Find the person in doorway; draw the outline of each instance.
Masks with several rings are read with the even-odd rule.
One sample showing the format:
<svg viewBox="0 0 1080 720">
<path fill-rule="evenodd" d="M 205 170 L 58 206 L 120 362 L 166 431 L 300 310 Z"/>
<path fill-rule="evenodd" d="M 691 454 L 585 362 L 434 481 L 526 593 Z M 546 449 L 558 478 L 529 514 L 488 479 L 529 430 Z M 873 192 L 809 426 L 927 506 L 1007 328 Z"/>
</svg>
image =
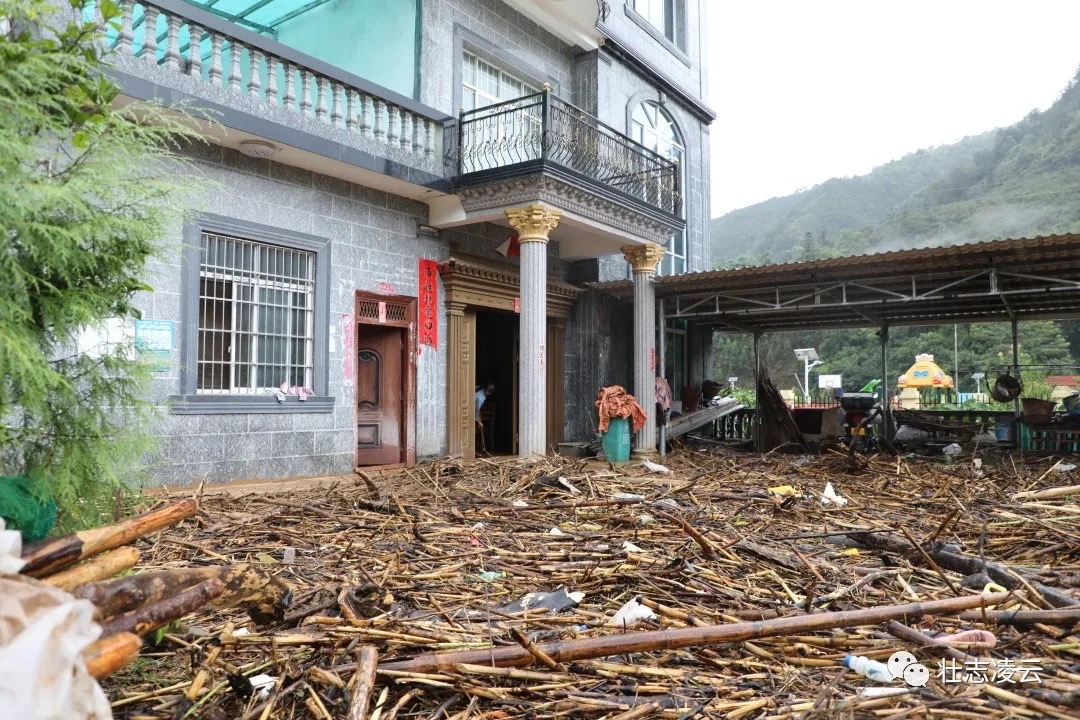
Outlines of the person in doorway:
<svg viewBox="0 0 1080 720">
<path fill-rule="evenodd" d="M 484 433 L 484 426 L 481 417 L 481 409 L 489 396 L 495 392 L 495 386 L 492 382 L 477 388 L 475 398 L 475 412 L 476 434 L 478 445 L 483 452 L 487 451 Z"/>
<path fill-rule="evenodd" d="M 476 392 L 475 400 L 476 404 L 475 411 L 478 424 L 479 423 L 480 413 L 481 409 L 488 397 L 495 392 L 495 386 L 492 382 L 484 386 L 478 386 Z"/>
</svg>

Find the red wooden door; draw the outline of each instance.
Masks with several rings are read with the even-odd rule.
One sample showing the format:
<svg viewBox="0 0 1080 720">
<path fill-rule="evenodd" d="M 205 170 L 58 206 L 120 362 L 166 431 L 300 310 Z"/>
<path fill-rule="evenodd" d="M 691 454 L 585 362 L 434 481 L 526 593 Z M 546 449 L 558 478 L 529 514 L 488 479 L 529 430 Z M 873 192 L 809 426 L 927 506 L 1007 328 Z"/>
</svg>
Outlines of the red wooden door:
<svg viewBox="0 0 1080 720">
<path fill-rule="evenodd" d="M 357 331 L 357 370 L 356 374 L 357 392 L 357 466 L 392 464 L 403 462 L 402 431 L 405 396 L 403 365 L 405 345 L 405 332 L 404 328 L 359 324 Z"/>
</svg>

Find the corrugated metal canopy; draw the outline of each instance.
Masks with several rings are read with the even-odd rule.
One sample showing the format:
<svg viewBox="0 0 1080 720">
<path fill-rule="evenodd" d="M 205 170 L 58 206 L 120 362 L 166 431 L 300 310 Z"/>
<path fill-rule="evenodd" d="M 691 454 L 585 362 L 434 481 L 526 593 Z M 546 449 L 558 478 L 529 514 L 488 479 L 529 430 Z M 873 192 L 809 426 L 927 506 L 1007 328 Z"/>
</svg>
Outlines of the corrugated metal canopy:
<svg viewBox="0 0 1080 720">
<path fill-rule="evenodd" d="M 905 325 L 922 325 L 1064 318 L 1080 316 L 1080 235 L 1070 234 L 852 256 L 843 258 L 694 273 L 659 278 L 655 281 L 656 297 L 665 299 L 665 317 L 691 320 L 735 332 L 774 332 Z M 633 297 L 632 281 L 616 281 L 591 285 L 624 299 Z"/>
</svg>

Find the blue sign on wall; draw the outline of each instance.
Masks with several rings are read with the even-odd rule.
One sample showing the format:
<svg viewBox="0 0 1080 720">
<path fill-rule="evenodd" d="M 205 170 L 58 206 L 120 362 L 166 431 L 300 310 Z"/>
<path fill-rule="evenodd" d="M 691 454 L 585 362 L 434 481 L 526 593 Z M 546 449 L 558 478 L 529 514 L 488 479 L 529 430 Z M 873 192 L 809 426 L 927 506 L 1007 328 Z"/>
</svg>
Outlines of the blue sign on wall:
<svg viewBox="0 0 1080 720">
<path fill-rule="evenodd" d="M 170 368 L 171 355 L 174 348 L 175 328 L 175 322 L 171 321 L 147 320 L 135 320 L 135 346 L 145 360 L 151 363 L 152 371 L 157 373 L 168 372 Z"/>
</svg>

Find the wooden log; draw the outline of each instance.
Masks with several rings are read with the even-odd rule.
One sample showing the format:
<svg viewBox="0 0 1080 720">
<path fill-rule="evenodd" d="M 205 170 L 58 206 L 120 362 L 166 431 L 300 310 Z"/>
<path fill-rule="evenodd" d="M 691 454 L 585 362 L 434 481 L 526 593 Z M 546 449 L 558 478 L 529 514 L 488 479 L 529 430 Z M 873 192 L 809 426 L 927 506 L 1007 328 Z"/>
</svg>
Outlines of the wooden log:
<svg viewBox="0 0 1080 720">
<path fill-rule="evenodd" d="M 367 720 L 367 713 L 374 687 L 378 665 L 378 650 L 373 646 L 363 645 L 357 655 L 357 670 L 353 680 L 355 684 L 347 715 L 347 720 Z"/>
<path fill-rule="evenodd" d="M 143 642 L 137 635 L 127 632 L 120 632 L 100 639 L 93 643 L 84 650 L 82 655 L 88 671 L 91 676 L 97 679 L 103 678 L 132 663 L 137 659 Z"/>
<path fill-rule="evenodd" d="M 632 633 L 547 643 L 537 647 L 556 662 L 567 662 L 630 653 L 670 650 L 810 632 L 835 628 L 874 625 L 894 620 L 910 621 L 924 616 L 949 614 L 959 611 L 1001 603 L 1016 596 L 1010 593 L 986 593 L 921 603 L 877 607 L 860 610 L 802 615 L 772 620 Z M 450 669 L 458 663 L 508 667 L 527 665 L 533 661 L 533 655 L 523 648 L 514 645 L 491 649 L 443 653 L 428 653 L 409 660 L 386 663 L 379 669 L 418 672 L 432 672 Z"/>
<path fill-rule="evenodd" d="M 140 537 L 163 529 L 194 515 L 199 507 L 195 500 L 189 499 L 104 527 L 81 531 L 35 543 L 24 548 L 22 558 L 26 563 L 20 573 L 39 578 L 52 574 L 79 561 L 130 543 Z"/>
<path fill-rule="evenodd" d="M 104 580 L 112 577 L 135 566 L 140 559 L 140 551 L 134 547 L 126 546 L 105 553 L 42 579 L 44 582 L 64 590 L 70 591 L 88 583 Z"/>
<path fill-rule="evenodd" d="M 103 637 L 121 632 L 129 632 L 142 635 L 205 606 L 224 591 L 224 584 L 218 578 L 212 578 L 187 589 L 173 596 L 112 618 L 102 623 Z"/>
<path fill-rule="evenodd" d="M 291 599 L 291 588 L 262 568 L 246 564 L 189 568 L 145 573 L 103 582 L 88 584 L 76 589 L 73 594 L 77 597 L 91 601 L 98 609 L 99 617 L 110 617 L 172 596 L 195 584 L 211 579 L 219 579 L 224 585 L 224 591 L 212 602 L 216 608 L 237 607 L 245 608 L 257 623 L 280 620 Z"/>
</svg>

